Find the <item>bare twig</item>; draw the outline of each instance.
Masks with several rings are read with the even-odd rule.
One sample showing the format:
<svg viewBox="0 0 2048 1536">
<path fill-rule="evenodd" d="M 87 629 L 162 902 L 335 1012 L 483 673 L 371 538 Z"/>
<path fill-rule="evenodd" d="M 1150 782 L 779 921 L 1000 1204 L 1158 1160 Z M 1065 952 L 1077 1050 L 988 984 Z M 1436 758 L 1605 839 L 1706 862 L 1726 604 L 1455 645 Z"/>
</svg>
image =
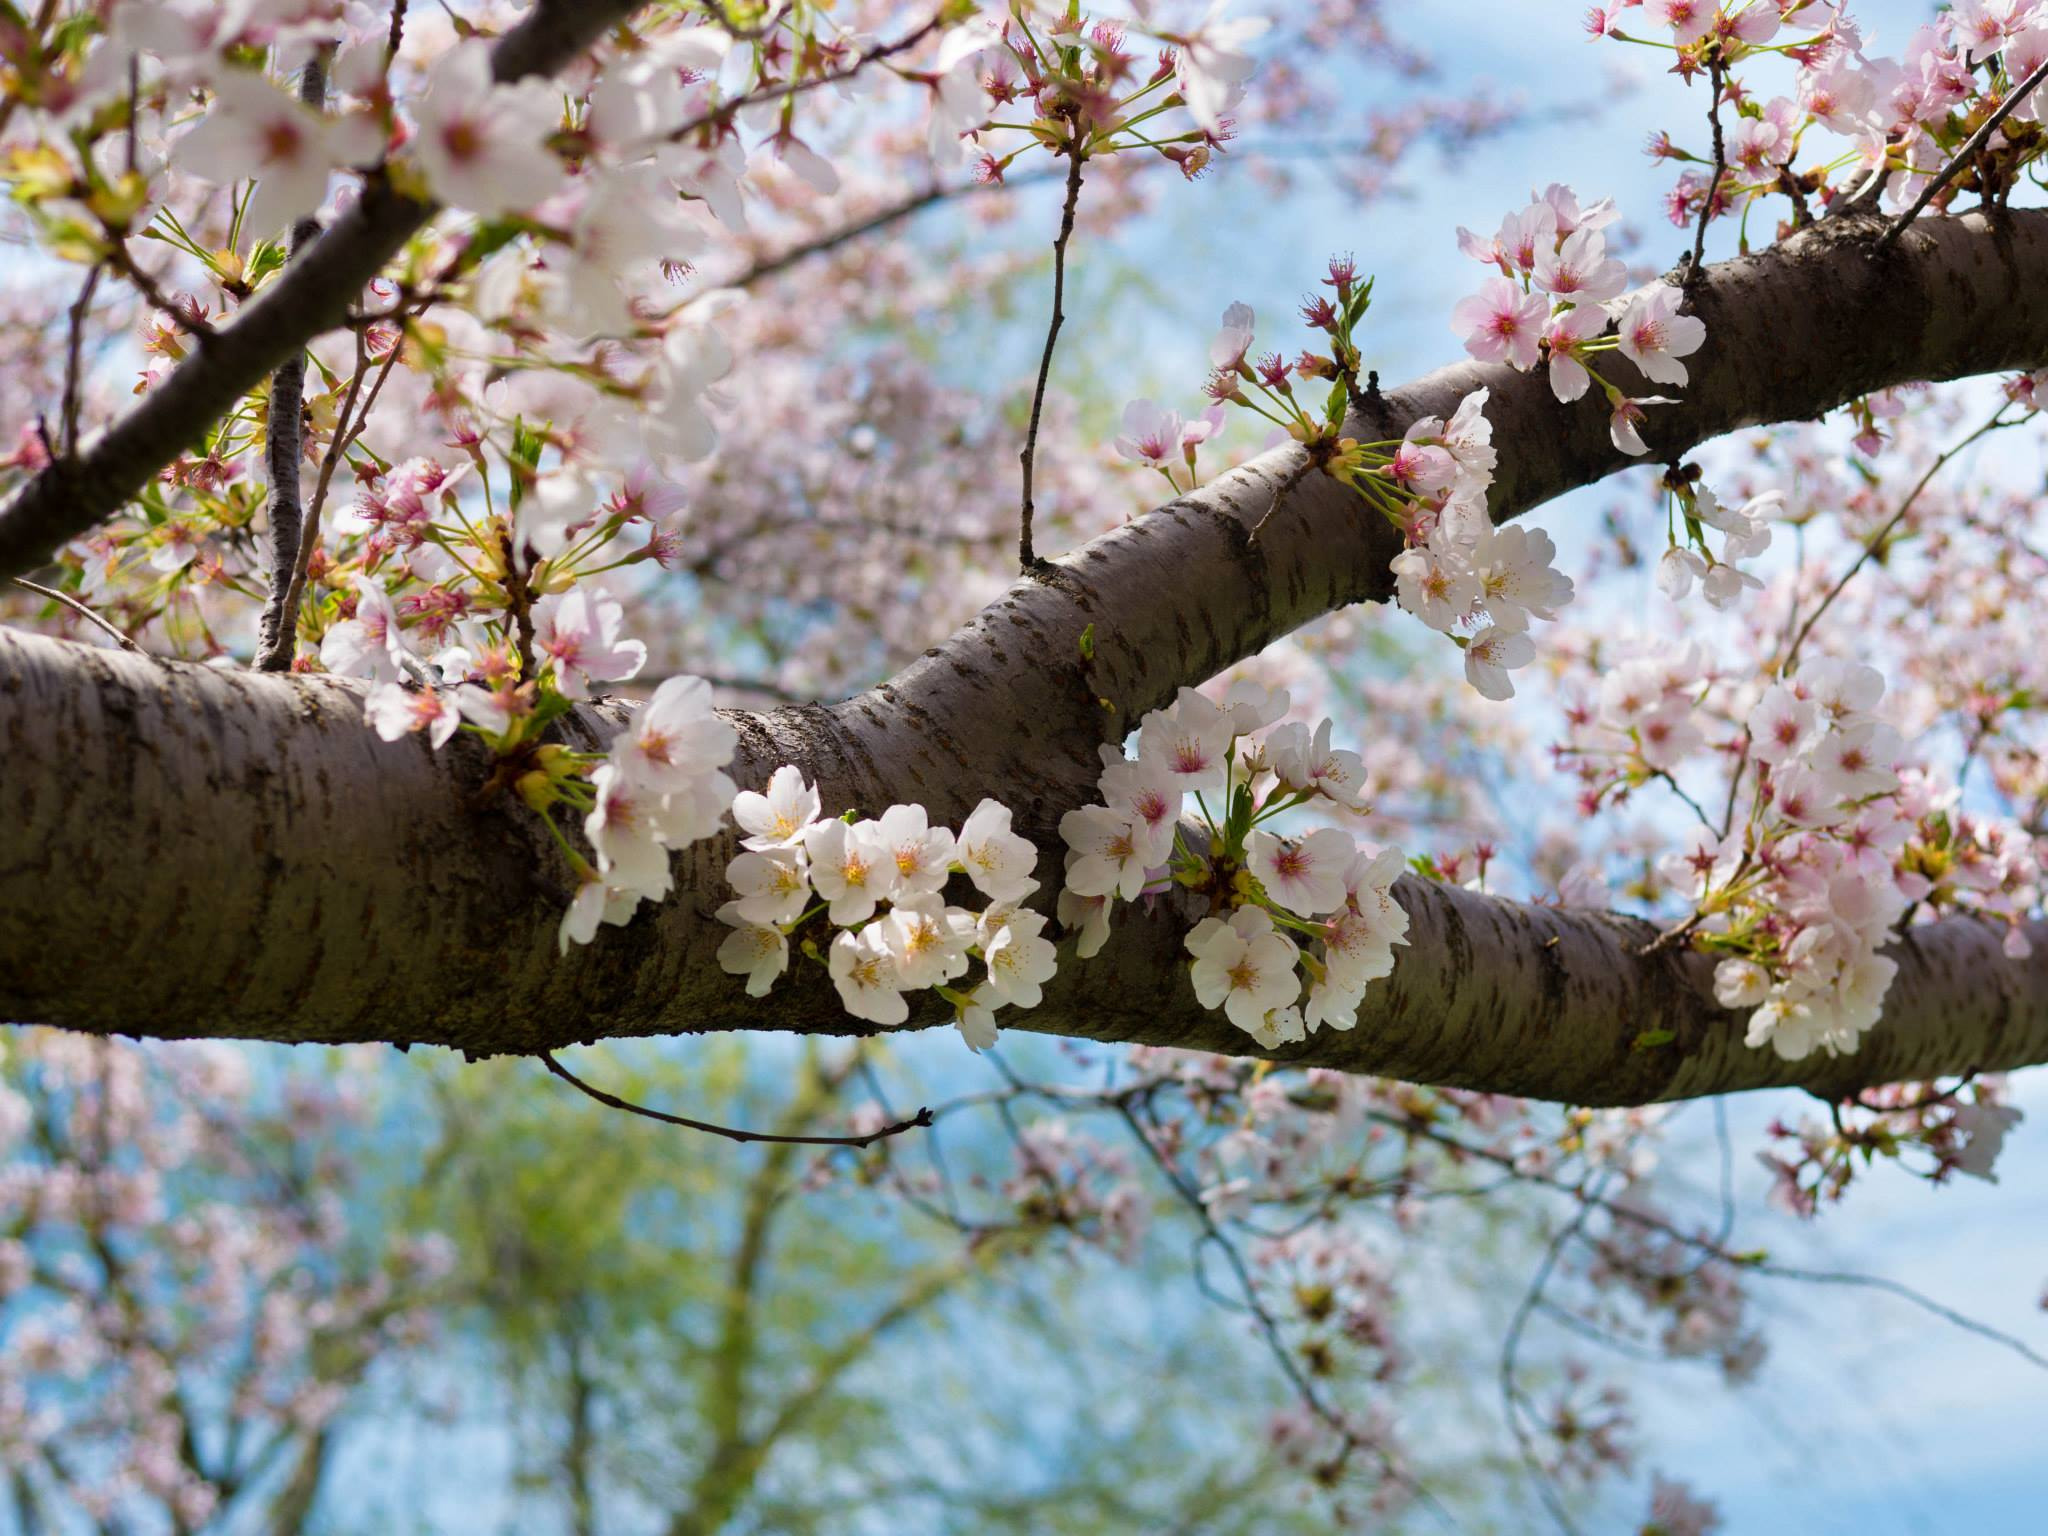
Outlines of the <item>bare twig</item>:
<svg viewBox="0 0 2048 1536">
<path fill-rule="evenodd" d="M 1870 1102 L 1862 1092 L 1856 1093 L 1847 1101 L 1871 1113 L 1885 1115 L 1918 1113 L 1956 1100 L 1960 1094 L 1978 1075 L 1977 1069 L 1967 1070 L 1951 1088 L 1929 1093 L 1910 1103 L 1890 1106 Z"/>
<path fill-rule="evenodd" d="M 18 576 L 10 579 L 23 588 L 68 607 L 81 615 L 111 636 L 125 649 L 140 653 L 142 648 L 131 638 L 109 621 L 69 594 Z"/>
<path fill-rule="evenodd" d="M 870 66 L 912 49 L 945 25 L 949 8 L 940 10 L 911 31 L 890 42 L 876 44 L 860 52 L 842 66 L 745 93 L 687 121 L 665 135 L 670 142 L 680 142 L 710 126 L 729 124 L 740 110 L 805 94 L 822 86 L 850 79 Z"/>
<path fill-rule="evenodd" d="M 384 382 L 389 376 L 401 349 L 394 343 L 352 424 L 350 417 L 367 370 L 367 336 L 358 331 L 355 368 L 336 420 L 334 432 L 322 461 L 312 501 L 304 519 L 285 609 L 294 631 L 313 552 L 318 542 L 320 520 L 336 468 L 356 438 L 362 433 Z"/>
<path fill-rule="evenodd" d="M 1715 55 L 1708 65 L 1711 91 L 1709 114 L 1713 152 L 1712 172 L 1696 225 L 1694 245 L 1685 281 L 1689 289 L 1704 277 L 1704 247 L 1708 225 L 1712 217 L 1726 168 L 1724 132 L 1719 110 L 1724 89 L 1725 71 L 1717 48 Z"/>
<path fill-rule="evenodd" d="M 1781 673 L 1789 673 L 1804 640 L 1849 582 L 1875 554 L 1884 548 L 1892 533 L 1906 516 L 1938 472 L 1965 449 L 1990 432 L 2019 424 L 2031 418 L 2033 414 L 2010 421 L 2002 420 L 2005 408 L 2002 403 L 1993 416 L 1937 457 L 1907 495 L 1893 515 L 1863 547 L 1858 556 L 1826 593 L 1814 611 L 1801 625 L 1780 668 Z"/>
<path fill-rule="evenodd" d="M 2048 1371 L 2048 1358 L 2019 1338 L 1950 1307 L 1901 1282 L 1884 1276 L 1838 1271 L 1823 1271 L 1766 1263 L 1745 1266 L 1756 1273 L 1787 1280 L 1877 1290 L 1896 1297 L 1962 1330 L 2001 1346 L 2037 1368 Z"/>
<path fill-rule="evenodd" d="M 1535 1446 L 1534 1439 L 1523 1419 L 1527 1399 L 1518 1382 L 1519 1348 L 1529 1318 L 1544 1300 L 1544 1292 L 1564 1250 L 1583 1230 L 1597 1205 L 1589 1201 L 1553 1236 L 1505 1334 L 1497 1373 L 1506 1417 L 1523 1461 L 1534 1477 L 1544 1505 L 1565 1536 L 1577 1536 L 1577 1528 Z M 1607 1181 L 1604 1177 L 1592 1196 L 1596 1201 Z"/>
<path fill-rule="evenodd" d="M 864 218 L 759 259 L 731 280 L 731 287 L 746 288 L 802 262 L 873 234 L 914 216 L 939 203 L 1013 189 L 1056 179 L 1059 173 L 1047 168 L 999 182 L 965 182 L 932 186 L 878 210 Z"/>
<path fill-rule="evenodd" d="M 305 351 L 301 348 L 291 353 L 273 372 L 266 431 L 266 458 L 270 487 L 268 513 L 271 536 L 270 590 L 261 619 L 258 666 L 263 671 L 288 671 L 295 651 L 296 609 L 290 602 L 303 543 L 310 543 L 304 532 L 301 493 Z M 299 89 L 300 100 L 317 111 L 325 107 L 327 60 L 324 48 L 316 49 L 303 68 Z M 318 220 L 310 214 L 295 221 L 290 232 L 290 256 L 295 259 L 319 234 Z"/>
<path fill-rule="evenodd" d="M 2002 1346 L 2037 1368 L 2048 1370 L 2048 1357 L 2013 1335 L 1976 1320 L 1894 1279 L 1852 1272 L 1816 1271 L 1781 1265 L 1746 1254 L 1729 1253 L 1720 1241 L 1687 1231 L 1666 1220 L 1555 1175 L 1521 1167 L 1512 1155 L 1456 1138 L 1423 1121 L 1380 1111 L 1367 1111 L 1367 1119 L 1439 1145 L 1459 1157 L 1469 1157 L 1498 1166 L 1520 1180 L 1602 1209 L 1612 1218 L 1661 1235 L 1700 1254 L 1727 1263 L 1739 1271 L 1783 1279 L 1881 1289 L 1957 1327 Z"/>
<path fill-rule="evenodd" d="M 934 1122 L 930 1108 L 920 1108 L 914 1116 L 865 1135 L 845 1136 L 789 1135 L 725 1127 L 632 1104 L 583 1081 L 561 1065 L 550 1052 L 540 1052 L 540 1057 L 549 1071 L 600 1103 L 635 1115 L 740 1142 L 861 1148 L 916 1128 L 927 1128 Z"/>
<path fill-rule="evenodd" d="M 106 260 L 110 266 L 141 293 L 154 309 L 167 315 L 178 328 L 191 335 L 204 347 L 216 334 L 214 327 L 199 314 L 196 303 L 181 303 L 175 296 L 164 289 L 158 279 L 136 262 L 124 239 L 113 237 L 109 242 Z"/>
<path fill-rule="evenodd" d="M 1033 395 L 1027 435 L 1019 457 L 1023 476 L 1020 521 L 1020 565 L 1025 574 L 1035 571 L 1041 563 L 1033 548 L 1033 480 L 1035 453 L 1044 399 L 1058 336 L 1064 319 L 1063 307 L 1065 256 L 1074 225 L 1085 160 L 1077 136 L 1069 148 L 1070 162 L 1066 179 L 1066 191 L 1059 233 L 1054 243 L 1054 279 L 1052 311 Z"/>
<path fill-rule="evenodd" d="M 63 394 L 61 429 L 62 451 L 67 458 L 75 456 L 78 451 L 81 379 L 83 368 L 83 334 L 91 303 L 104 270 L 97 260 L 89 270 L 77 298 L 69 313 L 69 330 Z"/>
<path fill-rule="evenodd" d="M 1197 1284 L 1215 1301 L 1230 1306 L 1228 1299 L 1210 1290 L 1201 1274 L 1199 1253 L 1212 1245 L 1224 1255 L 1236 1279 L 1242 1300 L 1239 1308 L 1254 1320 L 1267 1347 L 1304 1406 L 1342 1442 L 1337 1467 L 1356 1449 L 1371 1450 L 1388 1480 L 1404 1487 L 1448 1526 L 1457 1526 L 1449 1512 L 1431 1492 L 1401 1468 L 1388 1449 L 1361 1437 L 1344 1414 L 1327 1402 L 1303 1370 L 1281 1332 L 1278 1322 L 1259 1296 L 1250 1268 L 1237 1246 L 1219 1226 L 1212 1211 L 1157 1144 L 1147 1126 L 1132 1107 L 1133 1093 L 1109 1095 L 1108 1100 L 1175 1194 L 1187 1206 L 1203 1230 L 1197 1242 Z"/>
<path fill-rule="evenodd" d="M 1960 169 L 1980 151 L 2002 122 L 2037 88 L 2048 82 L 2048 61 L 2044 61 L 2016 88 L 2011 90 L 2000 104 L 1930 180 L 1914 203 L 1885 230 L 1873 249 L 1880 254 L 1889 249 L 1912 221 L 1920 215 Z"/>
</svg>

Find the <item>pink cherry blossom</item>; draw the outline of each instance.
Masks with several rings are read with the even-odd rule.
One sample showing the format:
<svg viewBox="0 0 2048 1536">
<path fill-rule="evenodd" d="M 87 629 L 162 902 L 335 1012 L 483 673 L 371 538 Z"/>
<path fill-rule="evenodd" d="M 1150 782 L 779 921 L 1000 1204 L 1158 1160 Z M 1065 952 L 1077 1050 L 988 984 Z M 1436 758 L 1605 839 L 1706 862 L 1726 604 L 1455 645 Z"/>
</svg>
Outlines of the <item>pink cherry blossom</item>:
<svg viewBox="0 0 2048 1536">
<path fill-rule="evenodd" d="M 1633 296 L 1617 324 L 1620 351 L 1652 381 L 1681 386 L 1687 383 L 1687 370 L 1678 359 L 1697 351 L 1705 337 L 1705 326 L 1698 318 L 1676 312 L 1684 294 L 1670 284 L 1656 284 Z"/>
<path fill-rule="evenodd" d="M 1453 328 L 1462 334 L 1467 352 L 1482 362 L 1506 362 L 1519 369 L 1534 368 L 1539 358 L 1539 345 L 1550 306 L 1541 296 L 1524 293 L 1507 278 L 1489 278 L 1476 296 L 1460 301 L 1453 311 Z"/>
</svg>

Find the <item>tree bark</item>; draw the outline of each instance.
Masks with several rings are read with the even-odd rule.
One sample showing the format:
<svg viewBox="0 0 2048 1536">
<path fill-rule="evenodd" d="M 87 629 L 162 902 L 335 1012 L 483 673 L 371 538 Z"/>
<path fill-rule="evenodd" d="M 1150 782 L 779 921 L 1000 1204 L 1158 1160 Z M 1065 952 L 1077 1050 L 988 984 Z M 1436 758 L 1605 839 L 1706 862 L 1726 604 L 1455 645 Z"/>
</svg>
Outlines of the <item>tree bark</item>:
<svg viewBox="0 0 2048 1536">
<path fill-rule="evenodd" d="M 486 764 L 462 742 L 436 756 L 417 737 L 387 746 L 362 726 L 358 684 L 218 671 L 17 634 L 0 640 L 0 1016 L 146 1035 L 444 1044 L 473 1053 L 524 1052 L 607 1036 L 749 1028 L 844 1033 L 860 1029 L 814 973 L 753 1001 L 715 965 L 726 838 L 681 854 L 671 900 L 563 957 L 554 940 L 570 879 L 530 816 L 509 805 L 470 806 Z M 1298 459 L 1285 447 L 1072 552 L 1044 579 L 1028 579 L 886 684 L 847 701 L 736 715 L 741 784 L 792 761 L 820 782 L 829 811 L 915 800 L 954 821 L 986 793 L 1004 799 L 1045 853 L 1043 897 L 1058 883 L 1058 815 L 1092 797 L 1096 744 L 1120 738 L 1143 712 L 1331 608 L 1388 596 L 1393 533 L 1325 477 L 1303 477 L 1252 544 L 1247 536 Z M 1651 929 L 1614 915 L 1537 908 L 1408 880 L 1400 892 L 1414 925 L 1393 977 L 1370 990 L 1358 1029 L 1272 1053 L 1289 1062 L 1590 1104 L 1636 1103 L 1790 1083 L 1832 1093 L 1891 1080 L 2048 1062 L 2048 925 L 2034 924 L 2035 959 L 2007 962 L 1991 929 L 1962 918 L 1918 927 L 1893 950 L 1901 968 L 1881 1024 L 1854 1057 L 1787 1063 L 1741 1044 L 1742 1020 L 1713 1004 L 1704 957 L 1640 953 Z M 1652 409 L 1653 462 L 1746 424 L 1810 417 L 1887 385 L 2035 366 L 2048 360 L 2048 211 L 1923 219 L 1882 259 L 1866 225 L 1842 219 L 1710 271 L 1694 297 L 1709 331 L 1681 405 Z M 1256 1055 L 1253 1041 L 1193 1001 L 1179 944 L 1193 913 L 1125 909 L 1102 956 L 1064 962 L 1043 1006 L 1009 1022 L 1042 1032 Z M 1554 402 L 1542 375 L 1460 363 L 1387 394 L 1353 429 L 1381 439 L 1485 386 L 1501 461 L 1492 510 L 1498 521 L 1632 464 L 1609 444 L 1603 408 Z M 589 708 L 567 723 L 579 744 L 601 744 L 623 715 Z M 1648 1031 L 1669 1031 L 1670 1044 L 1637 1050 Z"/>
</svg>

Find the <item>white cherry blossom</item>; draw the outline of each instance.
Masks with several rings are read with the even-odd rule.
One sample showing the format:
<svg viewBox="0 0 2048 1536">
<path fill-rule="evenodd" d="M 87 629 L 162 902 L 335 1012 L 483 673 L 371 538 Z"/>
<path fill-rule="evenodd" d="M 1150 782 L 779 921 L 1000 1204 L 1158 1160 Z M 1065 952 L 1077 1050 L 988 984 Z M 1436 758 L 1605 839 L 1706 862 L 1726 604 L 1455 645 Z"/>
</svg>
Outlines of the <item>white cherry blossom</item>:
<svg viewBox="0 0 2048 1536">
<path fill-rule="evenodd" d="M 612 744 L 611 755 L 629 777 L 660 791 L 679 789 L 730 762 L 738 740 L 736 730 L 715 712 L 710 685 L 692 675 L 666 678 L 627 728 Z"/>
<path fill-rule="evenodd" d="M 946 827 L 931 827 L 926 810 L 920 805 L 898 805 L 889 807 L 875 825 L 877 838 L 896 867 L 898 898 L 936 893 L 945 885 L 955 854 L 955 837 Z"/>
<path fill-rule="evenodd" d="M 372 690 L 365 702 L 365 719 L 385 741 L 397 741 L 407 734 L 425 731 L 432 747 L 437 749 L 445 745 L 459 727 L 463 717 L 455 699 L 449 694 L 433 688 L 410 688 L 398 682 L 385 682 Z"/>
<path fill-rule="evenodd" d="M 555 88 L 536 79 L 503 86 L 492 79 L 490 45 L 479 38 L 457 44 L 436 65 L 416 111 L 417 131 L 411 145 L 435 195 L 452 206 L 488 217 L 533 207 L 547 198 L 561 177 L 561 168 L 543 141 L 559 125 L 561 108 Z"/>
<path fill-rule="evenodd" d="M 820 800 L 817 788 L 806 781 L 800 769 L 790 764 L 775 769 L 765 793 L 751 790 L 737 793 L 732 806 L 734 820 L 747 835 L 742 840 L 743 847 L 760 850 L 800 844 L 808 828 L 820 817 Z"/>
<path fill-rule="evenodd" d="M 849 824 L 838 819 L 811 824 L 803 833 L 803 847 L 809 862 L 811 881 L 818 894 L 829 903 L 829 920 L 841 926 L 862 922 L 872 916 L 880 902 L 894 894 L 897 884 L 896 864 L 890 849 L 882 842 L 877 825 L 871 821 Z"/>
<path fill-rule="evenodd" d="M 746 993 L 752 997 L 764 997 L 788 967 L 789 947 L 787 939 L 779 928 L 750 920 L 741 909 L 744 904 L 728 902 L 718 909 L 717 918 L 735 929 L 720 945 L 716 958 L 725 973 L 746 977 Z"/>
<path fill-rule="evenodd" d="M 1316 917 L 1342 906 L 1347 898 L 1345 879 L 1357 851 L 1350 836 L 1337 828 L 1320 828 L 1299 839 L 1286 839 L 1265 830 L 1253 831 L 1247 843 L 1247 864 L 1273 902 L 1299 916 Z"/>
<path fill-rule="evenodd" d="M 746 922 L 765 925 L 790 924 L 803 914 L 812 896 L 806 857 L 802 847 L 790 846 L 758 851 L 742 851 L 728 865 L 726 878 L 739 898 L 733 907 Z"/>
<path fill-rule="evenodd" d="M 828 971 L 846 1010 L 853 1017 L 884 1025 L 903 1024 L 910 1013 L 896 965 L 874 924 L 857 932 L 841 932 L 834 937 L 828 955 Z"/>
<path fill-rule="evenodd" d="M 1649 380 L 1682 387 L 1688 380 L 1687 370 L 1679 359 L 1696 352 L 1705 339 L 1705 326 L 1697 317 L 1677 313 L 1684 294 L 1675 286 L 1659 283 L 1642 290 L 1630 299 L 1617 324 L 1619 349 Z"/>
<path fill-rule="evenodd" d="M 402 639 L 397 614 L 383 585 L 375 577 L 360 572 L 354 579 L 357 600 L 354 618 L 339 621 L 328 629 L 321 642 L 320 659 L 323 669 L 341 676 L 367 677 L 379 681 L 394 681 L 401 675 L 403 662 L 410 654 Z"/>
<path fill-rule="evenodd" d="M 1220 788 L 1224 781 L 1232 732 L 1230 722 L 1222 709 L 1192 689 L 1183 688 L 1173 707 L 1148 713 L 1141 722 L 1139 737 L 1139 760 L 1153 765 L 1181 791 L 1197 793 Z"/>
<path fill-rule="evenodd" d="M 1184 944 L 1195 959 L 1190 973 L 1197 998 L 1205 1008 L 1222 1008 L 1232 1023 L 1254 1035 L 1268 1029 L 1268 1014 L 1291 1006 L 1301 991 L 1295 967 L 1299 952 L 1293 941 L 1276 930 L 1270 916 L 1257 906 L 1240 907 L 1229 919 L 1206 918 L 1188 934 Z"/>
<path fill-rule="evenodd" d="M 1111 807 L 1090 804 L 1065 813 L 1059 828 L 1069 847 L 1065 875 L 1067 887 L 1082 896 L 1115 896 L 1127 901 L 1137 898 L 1146 883 L 1150 839 L 1132 813 Z"/>
<path fill-rule="evenodd" d="M 1037 1007 L 1041 1001 L 1043 984 L 1055 975 L 1057 967 L 1057 948 L 1042 935 L 1046 920 L 1041 914 L 1022 909 L 1011 912 L 992 937 L 984 941 L 983 952 L 988 974 L 985 984 L 975 995 L 988 997 L 991 1001 L 1026 1008 Z"/>
<path fill-rule="evenodd" d="M 646 646 L 640 641 L 621 637 L 625 614 L 620 603 L 579 588 L 561 597 L 544 597 L 534 610 L 535 651 L 553 665 L 556 684 L 564 697 L 580 701 L 589 698 L 588 681 L 624 681 L 636 676 L 646 662 Z"/>
<path fill-rule="evenodd" d="M 597 854 L 607 885 L 652 899 L 667 894 L 672 878 L 669 853 L 658 838 L 656 823 L 660 796 L 633 784 L 614 763 L 601 763 L 591 775 L 595 804 L 584 820 L 584 834 Z"/>
<path fill-rule="evenodd" d="M 948 909 L 940 896 L 928 892 L 895 897 L 889 912 L 869 931 L 879 931 L 881 942 L 894 961 L 900 982 L 906 989 L 922 989 L 954 980 L 968 969 L 967 946 L 973 932 L 971 920 L 957 909 Z"/>
<path fill-rule="evenodd" d="M 1474 633 L 1465 649 L 1465 667 L 1468 680 L 1482 696 L 1499 702 L 1514 696 L 1514 689 L 1508 674 L 1534 660 L 1535 645 L 1526 632 L 1527 619 L 1518 612 L 1500 616 Z"/>
<path fill-rule="evenodd" d="M 382 146 L 366 119 L 330 120 L 253 71 L 221 70 L 212 81 L 214 100 L 202 118 L 174 147 L 173 160 L 180 170 L 221 185 L 252 178 L 256 183 L 242 215 L 246 238 L 275 238 L 297 218 L 314 212 L 323 201 L 331 174 L 351 164 L 374 160 Z"/>
<path fill-rule="evenodd" d="M 993 901 L 1007 903 L 1020 901 L 1038 887 L 1033 872 L 1038 857 L 1035 845 L 1012 830 L 1010 809 L 996 801 L 984 798 L 961 826 L 956 845 L 956 856 L 976 888 Z"/>
</svg>

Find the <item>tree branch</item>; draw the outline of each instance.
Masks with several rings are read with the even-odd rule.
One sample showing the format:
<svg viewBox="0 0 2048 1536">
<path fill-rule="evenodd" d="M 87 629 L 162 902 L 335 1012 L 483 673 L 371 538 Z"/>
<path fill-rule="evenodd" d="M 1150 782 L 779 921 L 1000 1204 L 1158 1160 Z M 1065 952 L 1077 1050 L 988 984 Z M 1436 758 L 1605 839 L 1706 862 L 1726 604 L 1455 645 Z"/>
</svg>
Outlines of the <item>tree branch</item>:
<svg viewBox="0 0 2048 1536">
<path fill-rule="evenodd" d="M 395 192 L 381 176 L 371 178 L 357 201 L 240 312 L 232 324 L 220 327 L 132 410 L 78 452 L 48 465 L 0 505 L 0 575 L 24 574 L 45 563 L 63 543 L 115 513 L 157 470 L 198 439 L 245 394 L 310 340 L 339 325 L 362 289 L 439 209 Z M 493 72 L 500 82 L 558 71 L 637 7 L 637 0 L 540 0 L 499 42 L 492 54 Z"/>
<path fill-rule="evenodd" d="M 259 667 L 270 672 L 289 670 L 295 653 L 297 604 L 293 599 L 300 550 L 313 536 L 304 526 L 301 494 L 306 354 L 302 347 L 290 353 L 273 372 L 266 421 L 266 463 L 269 480 L 268 518 L 272 545 L 268 597 L 260 620 Z M 328 62 L 326 48 L 316 49 L 303 68 L 299 88 L 300 100 L 318 112 L 325 108 Z M 318 235 L 318 221 L 310 214 L 293 223 L 289 237 L 290 256 L 295 260 Z"/>
<path fill-rule="evenodd" d="M 418 737 L 387 745 L 361 725 L 361 684 L 231 673 L 0 631 L 0 827 L 0 1016 L 147 1035 L 440 1043 L 478 1053 L 535 1052 L 594 1037 L 732 1029 L 857 1033 L 828 984 L 809 976 L 755 1002 L 715 962 L 728 839 L 710 839 L 678 857 L 675 896 L 562 958 L 554 934 L 573 883 L 536 821 L 512 808 L 468 809 L 487 764 L 464 736 L 436 755 Z M 1092 795 L 1098 742 L 1119 739 L 1143 712 L 1334 606 L 1388 595 L 1392 536 L 1323 475 L 1305 478 L 1252 545 L 1247 535 L 1300 455 L 1284 447 L 1075 551 L 879 687 L 849 701 L 730 716 L 742 736 L 733 776 L 750 785 L 790 761 L 820 782 L 828 812 L 914 798 L 947 821 L 999 794 L 1045 852 L 1045 897 L 1058 882 L 1058 816 Z M 2048 1062 L 2048 924 L 2033 924 L 2034 958 L 2008 962 L 1990 926 L 1959 918 L 1917 927 L 1892 950 L 1901 967 L 1882 1023 L 1854 1057 L 1788 1063 L 1742 1045 L 1742 1020 L 1712 1002 L 1710 959 L 1674 949 L 1644 955 L 1653 925 L 1603 914 L 1531 907 L 1408 879 L 1401 889 L 1413 940 L 1351 1034 L 1325 1033 L 1275 1056 L 1359 1072 L 1586 1103 L 1639 1103 L 1789 1083 L 1838 1098 L 1867 1085 Z M 1878 220 L 1833 219 L 1766 252 L 1710 267 L 1692 297 L 1709 330 L 1684 402 L 1653 415 L 1654 462 L 1763 419 L 1804 419 L 1887 385 L 2039 365 L 2048 355 L 2048 211 L 1920 219 L 1887 257 L 1869 256 Z M 1485 386 L 1501 459 L 1492 508 L 1500 520 L 1634 463 L 1611 447 L 1600 407 L 1558 405 L 1542 376 L 1460 363 L 1368 402 L 1355 435 L 1381 439 Z M 1123 913 L 1104 954 L 1084 963 L 1067 955 L 1043 1005 L 1013 1023 L 1044 1032 L 1254 1055 L 1251 1039 L 1193 1002 L 1180 943 L 1191 913 Z M 599 749 L 625 716 L 611 705 L 580 710 L 563 723 L 575 744 Z M 1669 1045 L 1634 1049 L 1649 1030 L 1670 1031 Z M 1096 625 L 1092 660 L 1077 644 Z"/>
</svg>

